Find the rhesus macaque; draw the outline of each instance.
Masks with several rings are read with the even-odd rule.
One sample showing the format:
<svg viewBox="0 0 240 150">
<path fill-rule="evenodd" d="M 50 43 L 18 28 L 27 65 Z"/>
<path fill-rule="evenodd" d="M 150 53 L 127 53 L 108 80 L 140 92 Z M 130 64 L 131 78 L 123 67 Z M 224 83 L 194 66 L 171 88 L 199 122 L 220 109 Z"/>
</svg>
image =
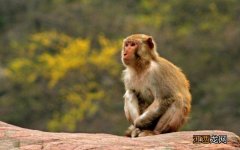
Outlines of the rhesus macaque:
<svg viewBox="0 0 240 150">
<path fill-rule="evenodd" d="M 152 135 L 177 131 L 186 121 L 190 112 L 191 106 L 191 95 L 189 91 L 189 83 L 185 76 L 179 68 L 167 60 L 159 56 L 156 49 L 156 45 L 152 37 L 144 34 L 135 34 L 124 39 L 122 49 L 122 62 L 126 68 L 123 72 L 123 79 L 125 86 L 126 92 L 124 96 L 125 101 L 124 108 L 126 117 L 131 124 L 131 125 L 126 132 L 126 136 L 132 137 L 136 137 Z"/>
</svg>

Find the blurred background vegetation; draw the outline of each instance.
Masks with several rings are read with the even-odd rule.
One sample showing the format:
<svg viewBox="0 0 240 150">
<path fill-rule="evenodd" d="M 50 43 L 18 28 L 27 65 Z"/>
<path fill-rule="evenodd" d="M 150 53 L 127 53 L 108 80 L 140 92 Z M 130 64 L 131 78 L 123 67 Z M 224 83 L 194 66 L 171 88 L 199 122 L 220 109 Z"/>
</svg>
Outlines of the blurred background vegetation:
<svg viewBox="0 0 240 150">
<path fill-rule="evenodd" d="M 196 130 L 215 129 L 232 131 L 240 134 L 240 42 L 240 0 L 203 0 L 199 1 L 175 0 L 154 0 L 150 1 L 138 0 L 124 0 L 120 1 L 106 0 L 0 0 L 0 120 L 13 124 L 28 128 L 50 131 L 85 132 L 102 132 L 122 135 L 128 124 L 123 112 L 123 101 L 124 87 L 121 81 L 121 71 L 124 69 L 120 60 L 121 42 L 123 38 L 133 33 L 145 33 L 153 36 L 157 42 L 160 55 L 168 59 L 183 69 L 191 83 L 191 91 L 193 96 L 192 111 L 189 121 L 182 130 Z"/>
</svg>

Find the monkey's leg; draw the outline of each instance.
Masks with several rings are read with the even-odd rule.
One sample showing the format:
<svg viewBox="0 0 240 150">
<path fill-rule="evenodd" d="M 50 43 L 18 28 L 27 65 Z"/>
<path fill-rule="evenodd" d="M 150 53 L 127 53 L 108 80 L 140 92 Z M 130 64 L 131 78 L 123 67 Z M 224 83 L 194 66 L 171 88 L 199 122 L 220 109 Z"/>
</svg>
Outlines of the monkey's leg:
<svg viewBox="0 0 240 150">
<path fill-rule="evenodd" d="M 124 109 L 126 117 L 129 121 L 130 122 L 132 123 L 130 124 L 134 124 L 134 121 L 140 116 L 140 112 L 138 102 L 138 100 L 134 92 L 133 92 L 129 90 L 125 93 L 124 98 L 125 98 Z"/>
<path fill-rule="evenodd" d="M 140 114 L 140 112 L 138 102 L 138 100 L 134 92 L 130 90 L 128 90 L 125 94 L 124 96 L 125 100 L 124 107 L 125 115 L 127 119 L 132 125 L 126 130 L 125 135 L 125 136 L 132 137 L 137 137 L 140 130 L 136 130 L 136 128 L 133 124 L 137 117 L 138 118 Z"/>
<path fill-rule="evenodd" d="M 175 132 L 179 130 L 179 129 L 187 119 L 188 111 L 187 113 L 187 108 L 185 108 L 183 102 L 180 100 L 176 100 L 163 115 L 159 120 L 154 130 L 155 132 L 162 133 Z"/>
</svg>

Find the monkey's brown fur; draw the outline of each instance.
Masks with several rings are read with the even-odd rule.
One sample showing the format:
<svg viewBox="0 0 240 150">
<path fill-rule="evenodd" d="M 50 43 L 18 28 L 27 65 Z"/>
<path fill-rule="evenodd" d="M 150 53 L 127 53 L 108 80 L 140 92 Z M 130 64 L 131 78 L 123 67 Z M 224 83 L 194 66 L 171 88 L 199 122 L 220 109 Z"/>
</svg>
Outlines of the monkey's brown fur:
<svg viewBox="0 0 240 150">
<path fill-rule="evenodd" d="M 125 86 L 126 92 L 124 96 L 125 101 L 124 108 L 125 114 L 131 125 L 126 132 L 127 137 L 128 136 L 134 137 L 151 135 L 164 133 L 177 131 L 187 119 L 191 108 L 191 95 L 189 91 L 189 83 L 185 76 L 179 68 L 167 60 L 159 56 L 156 50 L 156 45 L 152 37 L 144 34 L 136 34 L 128 37 L 123 41 L 122 57 L 122 61 L 126 68 L 123 72 L 123 79 Z"/>
</svg>

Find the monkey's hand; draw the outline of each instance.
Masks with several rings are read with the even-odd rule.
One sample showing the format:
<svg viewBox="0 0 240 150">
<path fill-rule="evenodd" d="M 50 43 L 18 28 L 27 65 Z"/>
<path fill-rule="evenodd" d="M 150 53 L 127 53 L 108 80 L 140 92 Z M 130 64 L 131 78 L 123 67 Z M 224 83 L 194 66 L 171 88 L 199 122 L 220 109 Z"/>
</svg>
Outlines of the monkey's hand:
<svg viewBox="0 0 240 150">
<path fill-rule="evenodd" d="M 148 118 L 145 118 L 144 120 L 144 118 L 140 116 L 140 118 L 139 116 L 136 120 L 135 118 L 134 125 L 136 128 L 145 129 L 149 128 L 152 124 L 152 119 Z"/>
<path fill-rule="evenodd" d="M 132 130 L 131 136 L 132 138 L 137 137 L 138 137 L 141 132 L 142 131 L 138 128 L 134 128 L 136 129 Z"/>
<path fill-rule="evenodd" d="M 137 128 L 144 129 L 148 128 L 156 123 L 155 121 L 159 119 L 166 111 L 173 102 L 174 102 L 175 98 L 176 97 L 171 97 L 164 99 L 160 101 L 156 99 L 146 110 L 146 111 L 137 118 L 134 121 L 134 126 Z"/>
<path fill-rule="evenodd" d="M 160 116 L 160 112 L 159 114 L 160 110 L 159 111 L 160 107 L 160 101 L 156 100 L 154 100 L 154 102 L 145 110 L 146 111 L 134 120 L 134 125 L 136 128 L 145 129 L 149 128 L 152 124 L 153 126 L 154 120 L 155 120 L 159 118 Z"/>
</svg>

